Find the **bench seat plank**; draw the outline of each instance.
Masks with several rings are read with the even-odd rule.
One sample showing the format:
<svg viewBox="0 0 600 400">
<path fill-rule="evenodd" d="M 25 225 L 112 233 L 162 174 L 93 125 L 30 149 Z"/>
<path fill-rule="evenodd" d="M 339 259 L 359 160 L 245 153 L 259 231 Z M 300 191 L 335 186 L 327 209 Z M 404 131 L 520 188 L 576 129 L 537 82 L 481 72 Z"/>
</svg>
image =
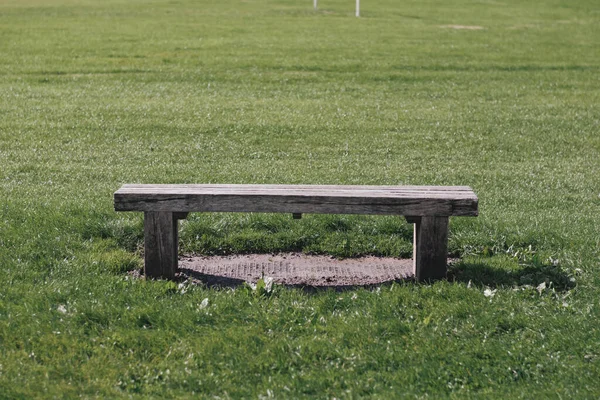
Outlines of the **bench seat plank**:
<svg viewBox="0 0 600 400">
<path fill-rule="evenodd" d="M 310 185 L 233 185 L 195 184 L 185 185 L 129 184 L 121 187 L 114 195 L 116 211 L 223 212 L 268 212 L 301 213 L 354 214 L 436 216 L 478 216 L 478 198 L 470 188 L 461 186 L 356 186 Z"/>
<path fill-rule="evenodd" d="M 358 191 L 363 190 L 368 191 L 381 190 L 385 191 L 394 190 L 399 190 L 408 191 L 412 190 L 425 191 L 462 191 L 472 193 L 472 189 L 467 186 L 416 186 L 412 185 L 400 186 L 394 186 L 386 185 L 382 186 L 368 185 L 303 185 L 267 184 L 123 184 L 122 189 L 139 189 L 146 190 L 149 188 L 163 189 L 167 190 L 180 189 L 208 190 L 209 189 L 224 190 L 229 189 L 238 191 L 249 190 L 258 190 L 262 191 L 269 190 L 285 190 L 289 189 L 313 191 L 324 190 L 332 191 L 347 190 Z"/>
</svg>

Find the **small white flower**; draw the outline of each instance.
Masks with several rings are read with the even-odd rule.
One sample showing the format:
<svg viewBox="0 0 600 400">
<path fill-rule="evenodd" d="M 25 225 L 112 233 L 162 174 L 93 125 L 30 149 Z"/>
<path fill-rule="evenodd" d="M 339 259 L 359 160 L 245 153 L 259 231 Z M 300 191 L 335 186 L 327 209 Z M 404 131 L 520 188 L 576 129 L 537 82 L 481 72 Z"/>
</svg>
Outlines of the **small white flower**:
<svg viewBox="0 0 600 400">
<path fill-rule="evenodd" d="M 265 290 L 268 294 L 269 293 L 271 292 L 273 287 L 274 279 L 273 277 L 264 277 Z"/>
<path fill-rule="evenodd" d="M 546 288 L 546 284 L 547 283 L 543 282 L 536 287 L 538 288 L 536 288 L 539 293 L 539 294 L 543 294 L 542 293 Z"/>
<path fill-rule="evenodd" d="M 209 304 L 209 300 L 208 298 L 204 298 L 200 304 L 199 307 L 199 309 L 203 309 L 207 308 Z"/>
<path fill-rule="evenodd" d="M 181 294 L 185 294 L 187 291 L 189 287 L 187 280 L 186 282 L 179 283 L 177 288 Z"/>
<path fill-rule="evenodd" d="M 58 311 L 64 314 L 67 313 L 67 310 L 64 304 L 63 306 L 62 304 L 57 307 L 57 311 Z"/>
<path fill-rule="evenodd" d="M 487 288 L 484 291 L 484 296 L 487 297 L 494 297 L 496 293 L 497 289 L 491 290 L 493 289 Z"/>
<path fill-rule="evenodd" d="M 357 299 L 357 297 L 358 297 L 356 293 L 353 293 L 352 297 L 350 298 L 353 300 Z"/>
</svg>

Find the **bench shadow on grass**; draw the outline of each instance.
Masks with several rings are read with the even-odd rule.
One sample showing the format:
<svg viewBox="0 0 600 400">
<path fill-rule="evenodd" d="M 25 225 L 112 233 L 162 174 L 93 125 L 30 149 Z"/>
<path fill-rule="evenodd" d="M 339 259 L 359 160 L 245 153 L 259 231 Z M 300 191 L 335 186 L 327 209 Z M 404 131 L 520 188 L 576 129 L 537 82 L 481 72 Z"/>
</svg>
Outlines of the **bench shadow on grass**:
<svg viewBox="0 0 600 400">
<path fill-rule="evenodd" d="M 549 285 L 558 292 L 563 292 L 573 289 L 576 284 L 562 268 L 551 264 L 529 265 L 510 270 L 492 266 L 483 262 L 472 262 L 456 261 L 449 266 L 447 280 L 451 282 L 459 282 L 468 283 L 480 287 L 488 287 L 492 288 L 521 286 L 528 285 L 536 287 L 542 283 Z M 241 279 L 201 273 L 192 269 L 180 268 L 178 278 L 182 280 L 191 279 L 213 288 L 237 288 L 243 285 L 245 281 Z M 344 291 L 360 288 L 374 288 L 390 284 L 394 282 L 415 282 L 414 277 L 410 276 L 402 279 L 389 280 L 371 284 L 324 285 L 296 284 L 283 284 L 282 286 L 289 288 L 297 288 L 311 292 L 326 290 Z"/>
<path fill-rule="evenodd" d="M 241 279 L 221 276 L 216 275 L 204 274 L 194 270 L 180 267 L 178 272 L 179 274 L 178 279 L 182 280 L 191 279 L 195 281 L 201 282 L 208 287 L 213 288 L 235 288 L 239 287 L 243 285 L 245 281 Z"/>
<path fill-rule="evenodd" d="M 184 268 L 180 267 L 177 279 L 182 281 L 189 279 L 200 282 L 210 288 L 229 288 L 233 289 L 238 288 L 244 285 L 245 281 L 241 279 L 201 273 L 192 269 Z M 361 284 L 335 285 L 337 284 L 325 285 L 295 284 L 277 284 L 286 288 L 294 288 L 303 290 L 307 292 L 314 292 L 330 290 L 339 291 L 353 290 L 359 288 L 372 289 L 397 282 L 409 282 L 414 281 L 414 277 L 407 277 L 403 279 L 396 279 L 384 281 L 378 283 L 366 284 Z"/>
<path fill-rule="evenodd" d="M 536 287 L 543 283 L 549 284 L 552 283 L 551 287 L 558 292 L 562 292 L 567 291 L 575 287 L 575 283 L 571 278 L 561 267 L 550 264 L 530 265 L 523 266 L 517 269 L 510 270 L 494 267 L 484 262 L 467 262 L 459 261 L 449 267 L 448 276 L 448 281 L 469 283 L 481 287 L 511 287 L 527 285 Z"/>
</svg>

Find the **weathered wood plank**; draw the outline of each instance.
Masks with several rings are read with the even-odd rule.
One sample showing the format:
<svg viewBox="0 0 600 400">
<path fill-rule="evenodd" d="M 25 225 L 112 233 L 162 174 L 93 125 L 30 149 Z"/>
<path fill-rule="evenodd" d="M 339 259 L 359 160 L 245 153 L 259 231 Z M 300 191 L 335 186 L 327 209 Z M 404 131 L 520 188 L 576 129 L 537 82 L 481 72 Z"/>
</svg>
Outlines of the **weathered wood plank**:
<svg viewBox="0 0 600 400">
<path fill-rule="evenodd" d="M 469 189 L 435 191 L 426 187 L 375 187 L 362 186 L 354 190 L 347 186 L 342 189 L 328 186 L 301 185 L 299 190 L 297 186 L 279 185 L 266 185 L 267 188 L 257 185 L 125 185 L 115 193 L 115 207 L 116 211 L 231 212 L 264 212 L 319 213 L 398 215 L 437 215 L 444 216 L 455 215 L 472 216 L 477 215 L 478 201 L 477 196 Z"/>
<path fill-rule="evenodd" d="M 454 199 L 475 199 L 473 195 L 461 192 L 390 192 L 345 191 L 325 192 L 313 192 L 288 190 L 275 192 L 271 191 L 241 192 L 228 190 L 218 191 L 191 191 L 177 190 L 166 191 L 157 189 L 157 190 L 118 192 L 114 193 L 121 197 L 125 196 L 134 197 L 149 197 L 164 198 L 168 196 L 216 196 L 223 195 L 243 197 L 268 196 L 277 198 L 286 197 L 321 198 L 325 197 L 342 198 L 363 198 L 367 199 L 404 198 L 410 199 L 415 198 Z"/>
<path fill-rule="evenodd" d="M 222 195 L 220 196 L 205 196 L 197 197 L 185 196 L 172 196 L 151 199 L 143 198 L 131 198 L 117 202 L 114 207 L 118 211 L 162 211 L 185 212 L 191 211 L 206 212 L 259 212 L 349 214 L 398 215 L 408 214 L 412 215 L 449 216 L 477 216 L 476 201 L 463 199 L 452 200 L 419 198 L 415 199 L 397 199 L 387 202 L 377 199 L 370 201 L 364 199 L 316 198 L 308 198 L 290 197 L 275 199 L 268 196 L 253 196 L 252 198 Z"/>
<path fill-rule="evenodd" d="M 170 279 L 174 278 L 177 269 L 178 259 L 178 221 L 171 212 L 151 212 L 144 212 L 144 219 L 145 257 L 144 272 L 147 277 L 161 277 Z"/>
<path fill-rule="evenodd" d="M 369 191 L 380 190 L 384 191 L 395 190 L 401 190 L 408 191 L 412 190 L 421 191 L 461 191 L 472 192 L 471 188 L 467 186 L 417 186 L 413 185 L 397 186 L 352 185 L 293 185 L 271 184 L 124 184 L 120 190 L 137 190 L 158 189 L 171 190 L 175 189 L 192 190 L 218 190 L 220 191 L 229 189 L 237 191 L 248 190 L 248 191 L 257 190 L 263 191 L 268 190 L 304 190 L 313 191 L 317 190 L 332 191 L 341 191 L 345 190 L 360 191 Z"/>
<path fill-rule="evenodd" d="M 340 187 L 309 185 L 296 186 L 280 185 L 251 186 L 245 185 L 224 185 L 220 186 L 210 185 L 124 185 L 115 193 L 119 195 L 134 194 L 208 195 L 229 194 L 242 195 L 261 195 L 284 196 L 292 195 L 303 196 L 324 196 L 343 197 L 360 195 L 362 197 L 394 197 L 433 196 L 443 198 L 465 197 L 470 198 L 476 197 L 472 190 L 468 189 L 448 187 L 372 187 L 358 186 L 354 188 L 346 186 Z"/>
<path fill-rule="evenodd" d="M 415 276 L 418 281 L 426 281 L 446 278 L 447 268 L 448 223 L 448 217 L 421 217 L 414 225 L 414 231 L 413 260 L 415 272 Z"/>
</svg>

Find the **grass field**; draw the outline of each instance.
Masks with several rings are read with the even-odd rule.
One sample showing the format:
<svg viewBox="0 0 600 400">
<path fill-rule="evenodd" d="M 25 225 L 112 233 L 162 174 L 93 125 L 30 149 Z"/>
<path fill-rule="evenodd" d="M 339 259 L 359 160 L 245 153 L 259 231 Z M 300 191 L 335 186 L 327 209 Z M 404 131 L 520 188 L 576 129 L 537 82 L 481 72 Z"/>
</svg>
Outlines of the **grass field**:
<svg viewBox="0 0 600 400">
<path fill-rule="evenodd" d="M 199 396 L 225 398 L 349 398 L 368 397 L 596 398 L 600 397 L 600 10 L 595 0 L 452 0 L 363 0 L 360 19 L 355 18 L 352 0 L 321 0 L 315 12 L 310 1 L 74 0 L 0 0 L 0 398 L 162 398 Z M 246 288 L 221 289 L 133 279 L 126 272 L 141 267 L 142 217 L 139 213 L 114 213 L 111 194 L 123 183 L 253 183 L 470 185 L 480 197 L 480 217 L 451 219 L 449 251 L 462 259 L 451 268 L 449 280 L 429 285 L 402 281 L 372 289 L 306 291 L 279 287 L 261 296 Z M 181 251 L 208 254 L 251 252 L 304 251 L 345 257 L 366 254 L 405 256 L 411 253 L 411 227 L 398 217 L 307 216 L 298 222 L 287 215 L 193 214 L 181 227 Z"/>
</svg>

